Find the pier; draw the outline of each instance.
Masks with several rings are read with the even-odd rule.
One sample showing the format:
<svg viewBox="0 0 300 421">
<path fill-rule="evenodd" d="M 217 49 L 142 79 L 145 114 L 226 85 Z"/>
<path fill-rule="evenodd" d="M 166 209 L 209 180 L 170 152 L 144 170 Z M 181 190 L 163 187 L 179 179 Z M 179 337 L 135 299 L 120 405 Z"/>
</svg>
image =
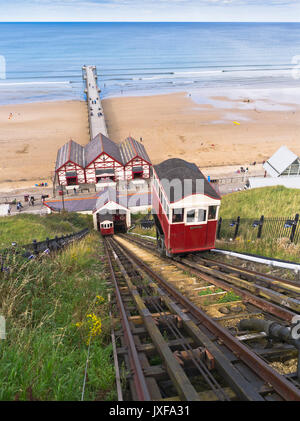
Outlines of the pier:
<svg viewBox="0 0 300 421">
<path fill-rule="evenodd" d="M 105 120 L 104 114 L 100 98 L 100 90 L 97 85 L 97 73 L 96 66 L 82 66 L 83 79 L 85 80 L 86 86 L 85 92 L 87 97 L 88 114 L 89 118 L 90 134 L 90 140 L 94 139 L 99 133 L 101 133 L 106 136 L 108 135 Z"/>
</svg>

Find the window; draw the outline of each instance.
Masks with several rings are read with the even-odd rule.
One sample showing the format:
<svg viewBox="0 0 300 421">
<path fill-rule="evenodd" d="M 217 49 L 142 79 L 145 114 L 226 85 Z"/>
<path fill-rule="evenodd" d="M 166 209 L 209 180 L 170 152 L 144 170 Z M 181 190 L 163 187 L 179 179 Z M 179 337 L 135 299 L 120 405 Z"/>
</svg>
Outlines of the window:
<svg viewBox="0 0 300 421">
<path fill-rule="evenodd" d="M 204 209 L 198 209 L 198 222 L 205 222 L 206 220 L 206 210 Z"/>
<path fill-rule="evenodd" d="M 77 177 L 66 177 L 67 183 L 68 186 L 73 185 L 77 185 Z"/>
<path fill-rule="evenodd" d="M 217 211 L 217 206 L 209 206 L 208 215 L 208 220 L 212 220 L 216 219 Z"/>
<path fill-rule="evenodd" d="M 190 223 L 195 222 L 196 211 L 194 209 L 192 210 L 187 211 L 187 223 Z"/>
<path fill-rule="evenodd" d="M 172 223 L 182 223 L 183 221 L 184 213 L 184 209 L 182 208 L 175 208 L 177 209 L 172 209 Z"/>
</svg>

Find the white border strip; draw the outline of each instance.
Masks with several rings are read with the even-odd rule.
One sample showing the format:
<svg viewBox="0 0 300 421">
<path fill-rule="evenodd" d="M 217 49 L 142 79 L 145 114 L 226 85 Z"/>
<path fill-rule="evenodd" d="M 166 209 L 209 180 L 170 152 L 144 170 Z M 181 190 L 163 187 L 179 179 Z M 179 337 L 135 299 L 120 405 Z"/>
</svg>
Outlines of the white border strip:
<svg viewBox="0 0 300 421">
<path fill-rule="evenodd" d="M 136 233 L 131 232 L 130 233 L 128 229 L 127 233 L 131 235 L 135 235 L 141 237 L 153 240 L 154 241 L 156 241 L 155 237 L 144 235 Z"/>
<path fill-rule="evenodd" d="M 300 264 L 294 263 L 290 263 L 273 260 L 268 260 L 270 259 L 246 255 L 247 254 L 241 254 L 236 252 L 223 250 L 219 249 L 212 249 L 212 251 L 217 252 L 235 257 L 246 260 L 269 265 L 269 266 L 280 267 L 293 270 L 296 272 L 300 271 Z"/>
</svg>

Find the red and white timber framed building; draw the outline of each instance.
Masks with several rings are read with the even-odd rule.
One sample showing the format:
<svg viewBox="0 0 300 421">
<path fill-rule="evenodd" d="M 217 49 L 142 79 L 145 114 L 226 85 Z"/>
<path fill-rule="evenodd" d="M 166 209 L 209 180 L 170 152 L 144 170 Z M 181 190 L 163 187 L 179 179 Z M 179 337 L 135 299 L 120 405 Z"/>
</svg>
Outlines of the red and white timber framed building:
<svg viewBox="0 0 300 421">
<path fill-rule="evenodd" d="M 120 146 L 120 150 L 122 158 L 124 165 L 124 176 L 126 180 L 131 180 L 146 179 L 150 178 L 150 169 L 152 165 L 149 157 L 143 145 L 131 137 L 128 137 Z"/>
<path fill-rule="evenodd" d="M 86 182 L 84 165 L 85 167 L 84 156 L 84 148 L 72 140 L 61 147 L 58 151 L 55 170 L 57 178 L 58 184 L 65 186 L 84 184 Z"/>
<path fill-rule="evenodd" d="M 83 147 L 72 140 L 59 149 L 57 156 L 56 167 L 56 173 L 58 184 L 64 186 L 74 186 L 82 184 L 94 184 L 103 187 L 115 185 L 119 181 L 129 181 L 142 182 L 150 178 L 150 169 L 152 165 L 149 157 L 144 147 L 141 143 L 130 137 L 119 145 L 115 143 L 101 133 L 99 133 L 90 143 Z"/>
<path fill-rule="evenodd" d="M 86 183 L 91 184 L 96 184 L 102 182 L 108 181 L 116 182 L 124 179 L 124 167 L 121 156 L 119 146 L 108 138 L 100 133 L 85 147 L 85 165 Z"/>
</svg>

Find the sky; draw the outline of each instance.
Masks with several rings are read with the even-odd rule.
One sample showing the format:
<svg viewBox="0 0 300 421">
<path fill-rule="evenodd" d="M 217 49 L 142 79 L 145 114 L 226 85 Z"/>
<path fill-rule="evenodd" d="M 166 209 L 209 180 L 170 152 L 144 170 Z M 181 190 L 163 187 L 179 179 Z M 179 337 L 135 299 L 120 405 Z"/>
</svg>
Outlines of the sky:
<svg viewBox="0 0 300 421">
<path fill-rule="evenodd" d="M 0 21 L 4 22 L 15 21 L 101 21 L 193 21 L 202 22 L 223 21 L 288 22 L 300 22 L 300 0 L 9 0 L 0 0 Z"/>
</svg>

